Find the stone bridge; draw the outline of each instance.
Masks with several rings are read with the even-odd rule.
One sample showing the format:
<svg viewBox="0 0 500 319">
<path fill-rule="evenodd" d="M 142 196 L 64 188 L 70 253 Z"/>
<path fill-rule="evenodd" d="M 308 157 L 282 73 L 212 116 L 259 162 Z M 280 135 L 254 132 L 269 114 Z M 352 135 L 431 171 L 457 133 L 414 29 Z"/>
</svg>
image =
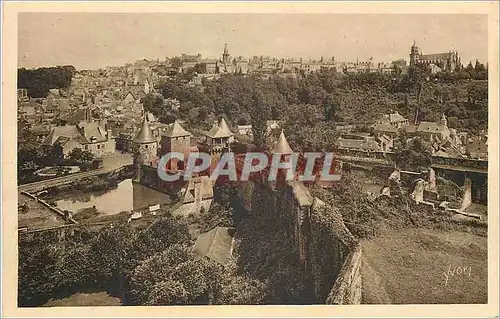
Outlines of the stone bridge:
<svg viewBox="0 0 500 319">
<path fill-rule="evenodd" d="M 18 191 L 21 191 L 33 193 L 39 192 L 51 187 L 59 186 L 69 184 L 77 180 L 84 178 L 103 175 L 111 173 L 118 173 L 124 170 L 129 170 L 132 166 L 130 165 L 124 165 L 117 168 L 102 168 L 68 175 L 49 179 L 22 185 L 18 185 Z"/>
<path fill-rule="evenodd" d="M 448 157 L 432 156 L 432 162 L 431 166 L 435 171 L 438 176 L 451 180 L 460 186 L 465 186 L 466 180 L 470 179 L 472 183 L 472 201 L 487 204 L 488 161 L 463 158 L 452 158 Z M 366 167 L 372 169 L 375 167 L 394 167 L 394 158 L 395 154 L 391 152 L 368 152 L 357 150 L 350 150 L 340 149 L 337 156 L 340 161 Z"/>
</svg>

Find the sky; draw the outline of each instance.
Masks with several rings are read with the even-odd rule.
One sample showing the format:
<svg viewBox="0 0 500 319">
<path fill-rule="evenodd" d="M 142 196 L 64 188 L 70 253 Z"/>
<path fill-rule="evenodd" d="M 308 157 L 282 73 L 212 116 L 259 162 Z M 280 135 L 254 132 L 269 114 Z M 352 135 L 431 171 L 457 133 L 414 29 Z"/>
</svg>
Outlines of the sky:
<svg viewBox="0 0 500 319">
<path fill-rule="evenodd" d="M 330 58 L 334 56 L 337 61 L 351 61 L 373 59 L 378 62 L 388 62 L 401 58 L 408 59 L 409 50 L 414 40 L 424 54 L 458 51 L 464 64 L 477 59 L 486 62 L 488 49 L 487 15 L 455 14 L 264 14 L 229 14 L 130 13 L 20 13 L 18 19 L 18 67 L 31 68 L 45 66 L 72 65 L 79 69 L 95 69 L 107 66 L 120 65 L 140 59 L 164 59 L 168 56 L 200 53 L 205 57 L 220 57 L 226 42 L 231 56 L 257 56 L 319 58 Z"/>
</svg>

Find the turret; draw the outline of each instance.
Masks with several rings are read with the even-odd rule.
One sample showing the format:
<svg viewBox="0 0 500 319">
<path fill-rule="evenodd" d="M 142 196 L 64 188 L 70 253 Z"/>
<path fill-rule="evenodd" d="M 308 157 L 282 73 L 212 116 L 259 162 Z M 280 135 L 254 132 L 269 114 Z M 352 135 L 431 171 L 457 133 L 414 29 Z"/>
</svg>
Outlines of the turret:
<svg viewBox="0 0 500 319">
<path fill-rule="evenodd" d="M 170 152 L 178 152 L 183 153 L 186 157 L 188 154 L 191 146 L 190 139 L 192 135 L 181 126 L 179 122 L 176 119 L 174 122 L 161 137 L 161 147 L 160 156 Z"/>
<path fill-rule="evenodd" d="M 208 152 L 211 156 L 211 169 L 214 169 L 220 158 L 223 152 L 231 152 L 230 145 L 233 141 L 235 135 L 230 131 L 229 127 L 224 119 L 221 119 L 219 125 L 214 125 L 210 131 L 205 133 L 205 141 L 199 145 L 200 152 Z"/>
<path fill-rule="evenodd" d="M 141 179 L 142 165 L 148 165 L 153 166 L 157 156 L 157 140 L 154 136 L 152 131 L 149 125 L 146 117 L 144 117 L 142 125 L 138 133 L 133 141 L 134 174 L 134 181 L 139 182 Z"/>
<path fill-rule="evenodd" d="M 282 129 L 279 137 L 277 142 L 274 147 L 272 151 L 273 154 L 278 154 L 288 156 L 286 155 L 291 155 L 293 152 L 287 141 L 284 133 Z"/>
<path fill-rule="evenodd" d="M 278 186 L 282 186 L 286 179 L 288 169 L 282 167 L 288 165 L 284 163 L 291 163 L 292 171 L 294 168 L 291 156 L 293 152 L 286 139 L 284 132 L 282 130 L 279 137 L 277 142 L 272 150 L 273 159 L 271 163 L 271 172 L 276 170 L 276 182 L 270 180 L 270 186 L 274 188 Z M 278 159 L 281 164 L 277 164 Z M 292 173 L 295 174 L 295 172 Z"/>
</svg>

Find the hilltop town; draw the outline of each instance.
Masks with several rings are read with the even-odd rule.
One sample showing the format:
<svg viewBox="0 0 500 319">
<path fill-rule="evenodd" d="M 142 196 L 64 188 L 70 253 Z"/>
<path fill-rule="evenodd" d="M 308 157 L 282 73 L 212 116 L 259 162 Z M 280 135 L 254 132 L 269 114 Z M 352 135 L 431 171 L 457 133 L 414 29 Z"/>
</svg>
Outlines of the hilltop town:
<svg viewBox="0 0 500 319">
<path fill-rule="evenodd" d="M 458 52 L 423 54 L 414 42 L 408 56 L 391 62 L 360 61 L 339 63 L 334 57 L 316 59 L 231 56 L 228 44 L 219 58 L 206 58 L 199 54 L 185 54 L 160 60 L 142 60 L 98 70 L 76 70 L 72 65 L 18 70 L 18 212 L 20 247 L 19 304 L 25 306 L 72 305 L 72 299 L 104 292 L 103 304 L 112 305 L 237 304 L 480 303 L 487 302 L 486 258 L 488 155 L 488 66 L 477 61 L 463 65 Z M 258 179 L 235 183 L 212 181 L 203 172 L 171 184 L 158 177 L 158 161 L 165 153 L 209 153 L 214 165 L 224 153 L 233 152 L 236 158 L 253 151 L 286 156 L 300 152 L 334 152 L 342 178 L 339 182 L 322 183 L 294 180 L 281 184 Z M 442 270 L 450 263 L 473 265 L 473 281 L 442 285 Z M 184 174 L 185 164 L 179 161 L 168 166 L 171 172 Z M 433 267 L 441 270 L 422 279 L 421 275 Z M 398 283 L 397 278 L 408 275 L 408 279 Z"/>
</svg>

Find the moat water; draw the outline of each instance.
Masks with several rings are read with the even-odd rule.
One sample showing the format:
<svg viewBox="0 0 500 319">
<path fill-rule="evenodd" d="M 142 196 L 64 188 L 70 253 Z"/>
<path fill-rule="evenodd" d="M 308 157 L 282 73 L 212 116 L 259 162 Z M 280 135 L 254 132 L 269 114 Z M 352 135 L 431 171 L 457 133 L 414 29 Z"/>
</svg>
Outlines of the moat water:
<svg viewBox="0 0 500 319">
<path fill-rule="evenodd" d="M 144 208 L 152 205 L 169 203 L 170 199 L 168 195 L 138 184 L 133 183 L 131 179 L 125 179 L 118 184 L 118 187 L 104 191 L 73 193 L 61 193 L 55 201 L 56 206 L 63 210 L 68 210 L 74 213 L 81 209 L 95 206 L 98 211 L 105 215 L 113 215 L 125 211 L 130 211 L 136 209 Z"/>
</svg>

